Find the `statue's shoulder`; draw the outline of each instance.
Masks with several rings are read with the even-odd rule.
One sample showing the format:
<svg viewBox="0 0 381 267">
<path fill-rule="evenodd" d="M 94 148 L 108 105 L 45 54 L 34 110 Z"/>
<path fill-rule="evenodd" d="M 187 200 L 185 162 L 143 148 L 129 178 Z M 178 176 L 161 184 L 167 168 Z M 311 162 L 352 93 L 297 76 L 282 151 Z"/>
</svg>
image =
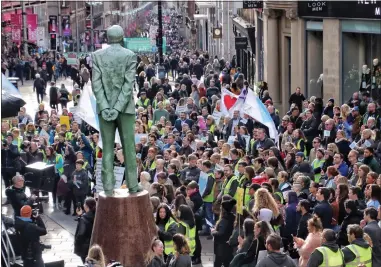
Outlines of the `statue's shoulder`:
<svg viewBox="0 0 381 267">
<path fill-rule="evenodd" d="M 125 52 L 127 55 L 132 56 L 136 56 L 136 54 L 132 51 L 126 48 L 122 47 L 122 48 Z"/>
</svg>

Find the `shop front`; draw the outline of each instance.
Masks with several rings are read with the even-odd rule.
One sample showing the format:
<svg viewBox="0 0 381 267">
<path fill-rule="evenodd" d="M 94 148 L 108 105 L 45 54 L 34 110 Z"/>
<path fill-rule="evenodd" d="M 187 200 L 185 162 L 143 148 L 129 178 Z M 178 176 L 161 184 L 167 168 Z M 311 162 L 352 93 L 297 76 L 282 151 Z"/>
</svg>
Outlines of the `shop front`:
<svg viewBox="0 0 381 267">
<path fill-rule="evenodd" d="M 346 103 L 353 93 L 358 91 L 362 92 L 367 91 L 371 93 L 374 99 L 378 98 L 381 88 L 381 1 L 310 1 L 298 3 L 298 15 L 305 19 L 306 41 L 306 65 L 305 74 L 307 87 L 306 91 L 309 96 L 313 95 L 327 99 L 332 97 Z"/>
<path fill-rule="evenodd" d="M 246 22 L 242 19 L 238 17 L 233 19 L 233 32 L 236 38 L 247 38 L 247 47 L 242 47 L 236 46 L 236 52 L 237 66 L 241 67 L 243 74 L 250 84 L 254 84 L 256 79 L 256 57 L 255 50 L 256 52 L 255 32 L 255 28 L 250 24 L 244 23 Z"/>
</svg>

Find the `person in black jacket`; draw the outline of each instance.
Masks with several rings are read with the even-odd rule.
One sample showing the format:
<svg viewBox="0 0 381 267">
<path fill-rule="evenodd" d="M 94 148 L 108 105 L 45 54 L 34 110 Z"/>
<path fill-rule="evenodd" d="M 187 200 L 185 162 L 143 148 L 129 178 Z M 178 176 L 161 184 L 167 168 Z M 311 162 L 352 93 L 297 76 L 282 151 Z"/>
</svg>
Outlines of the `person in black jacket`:
<svg viewBox="0 0 381 267">
<path fill-rule="evenodd" d="M 5 187 L 9 187 L 11 185 L 11 181 L 13 177 L 16 173 L 16 166 L 15 162 L 20 155 L 17 146 L 12 144 L 11 140 L 13 139 L 12 133 L 9 133 L 6 137 L 10 140 L 3 140 L 2 142 L 1 157 L 1 171 L 5 186 Z"/>
<path fill-rule="evenodd" d="M 300 110 L 302 110 L 302 106 L 303 102 L 305 99 L 304 95 L 301 92 L 301 91 L 300 87 L 297 87 L 295 93 L 292 94 L 289 99 L 289 105 L 291 106 L 294 102 L 299 109 Z"/>
<path fill-rule="evenodd" d="M 43 236 L 47 234 L 46 228 L 41 218 L 36 214 L 32 216 L 32 207 L 26 205 L 17 211 L 22 216 L 17 216 L 15 219 L 15 228 L 21 244 L 21 255 L 23 262 L 23 266 L 28 267 L 43 267 L 44 263 L 42 257 L 42 247 L 40 243 L 40 236 Z"/>
<path fill-rule="evenodd" d="M 164 203 L 162 203 L 158 206 L 156 216 L 156 222 L 158 233 L 159 238 L 165 245 L 165 242 L 172 241 L 173 237 L 176 233 L 177 229 L 177 222 L 170 209 L 168 205 Z M 167 225 L 169 221 L 170 224 L 166 230 L 166 225 Z M 169 255 L 164 255 L 167 256 Z"/>
<path fill-rule="evenodd" d="M 308 224 L 308 220 L 312 218 L 312 216 L 310 212 L 310 204 L 308 200 L 304 199 L 300 201 L 299 202 L 297 206 L 297 211 L 301 213 L 302 216 L 301 216 L 297 230 L 297 237 L 301 238 L 304 240 L 307 238 L 308 234 L 308 230 L 307 226 Z"/>
<path fill-rule="evenodd" d="M 12 178 L 13 185 L 11 187 L 7 188 L 5 192 L 8 200 L 12 206 L 12 207 L 14 211 L 14 217 L 20 216 L 20 211 L 23 206 L 27 205 L 32 206 L 33 202 L 36 200 L 37 196 L 35 195 L 31 195 L 31 197 L 27 198 L 25 191 L 24 184 L 24 180 L 23 176 L 19 175 L 17 175 Z"/>
<path fill-rule="evenodd" d="M 333 210 L 331 206 L 328 202 L 330 196 L 330 192 L 328 188 L 324 187 L 320 187 L 322 188 L 319 188 L 317 194 L 316 193 L 316 198 L 319 203 L 315 206 L 314 210 L 314 214 L 315 214 L 321 219 L 323 226 L 324 229 L 329 228 L 327 229 L 332 229 L 332 224 Z"/>
<path fill-rule="evenodd" d="M 74 253 L 80 257 L 81 257 L 83 263 L 84 263 L 89 249 L 90 243 L 93 227 L 95 217 L 96 209 L 96 202 L 94 198 L 90 197 L 85 200 L 84 207 L 84 214 L 82 209 L 78 206 L 76 212 L 79 217 L 77 226 L 75 234 L 74 247 Z"/>
<path fill-rule="evenodd" d="M 353 224 L 360 224 L 360 223 L 363 218 L 363 214 L 359 211 L 357 209 L 356 201 L 354 200 L 346 200 L 344 204 L 347 215 L 344 219 L 341 225 L 340 231 L 339 233 L 337 242 L 339 246 L 345 246 L 349 245 L 349 243 L 347 233 L 347 229 L 348 225 Z"/>
<path fill-rule="evenodd" d="M 221 204 L 222 210 L 221 208 L 221 213 L 219 221 L 217 223 L 215 228 L 211 228 L 211 233 L 214 238 L 214 252 L 215 254 L 214 267 L 228 266 L 233 258 L 233 250 L 227 242 L 232 234 L 234 227 L 235 216 L 232 210 L 236 204 L 236 200 L 230 197 L 224 199 Z"/>
<path fill-rule="evenodd" d="M 86 195 L 88 191 L 88 188 L 89 184 L 87 171 L 82 168 L 84 164 L 84 160 L 80 159 L 76 161 L 76 168 L 72 175 L 73 180 L 71 181 L 70 186 L 72 189 L 73 194 L 77 203 L 77 205 L 81 204 L 81 208 L 83 206 Z"/>
</svg>

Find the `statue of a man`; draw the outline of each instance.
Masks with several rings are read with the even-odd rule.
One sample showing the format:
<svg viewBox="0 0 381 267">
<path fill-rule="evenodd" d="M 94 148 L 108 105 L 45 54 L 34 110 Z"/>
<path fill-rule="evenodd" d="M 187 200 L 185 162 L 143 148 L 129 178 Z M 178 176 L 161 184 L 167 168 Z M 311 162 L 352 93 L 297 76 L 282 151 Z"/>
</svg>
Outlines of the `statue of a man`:
<svg viewBox="0 0 381 267">
<path fill-rule="evenodd" d="M 135 108 L 133 92 L 133 85 L 135 80 L 136 66 L 136 55 L 131 51 L 122 47 L 123 37 L 124 33 L 122 27 L 113 24 L 107 31 L 107 35 L 109 47 L 94 52 L 92 56 L 93 65 L 92 86 L 93 92 L 96 98 L 100 129 L 103 145 L 103 155 L 101 175 L 105 194 L 109 196 L 113 195 L 115 183 L 114 170 L 114 152 L 115 132 L 117 127 L 120 135 L 123 150 L 123 154 L 126 161 L 125 176 L 125 180 L 130 193 L 141 191 L 138 185 L 136 161 L 134 132 L 135 122 Z"/>
</svg>

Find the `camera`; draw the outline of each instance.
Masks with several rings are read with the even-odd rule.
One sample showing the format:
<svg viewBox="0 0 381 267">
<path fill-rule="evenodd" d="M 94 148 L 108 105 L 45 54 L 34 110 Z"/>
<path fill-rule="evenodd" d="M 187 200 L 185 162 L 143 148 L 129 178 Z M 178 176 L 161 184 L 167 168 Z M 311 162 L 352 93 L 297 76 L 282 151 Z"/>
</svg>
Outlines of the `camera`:
<svg viewBox="0 0 381 267">
<path fill-rule="evenodd" d="M 44 251 L 46 249 L 50 249 L 53 247 L 50 245 L 46 245 L 41 242 L 40 241 L 40 246 L 42 251 Z"/>
</svg>

